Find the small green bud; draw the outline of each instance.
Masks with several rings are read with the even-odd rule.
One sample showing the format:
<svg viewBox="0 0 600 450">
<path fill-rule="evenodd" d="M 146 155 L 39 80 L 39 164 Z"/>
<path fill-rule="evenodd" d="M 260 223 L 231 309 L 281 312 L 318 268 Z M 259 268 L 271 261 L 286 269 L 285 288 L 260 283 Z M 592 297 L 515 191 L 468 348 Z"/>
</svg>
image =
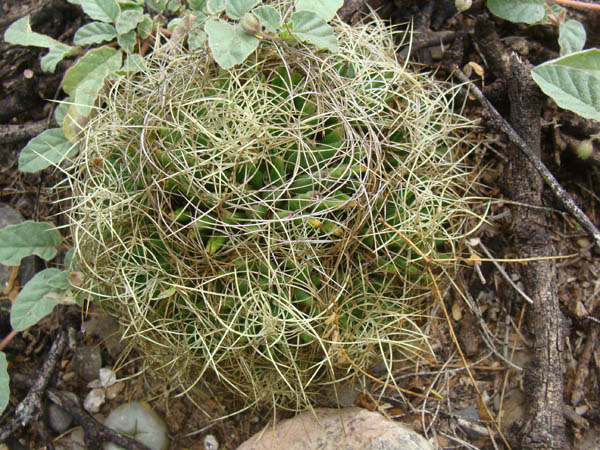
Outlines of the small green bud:
<svg viewBox="0 0 600 450">
<path fill-rule="evenodd" d="M 258 18 L 252 13 L 248 12 L 243 15 L 240 20 L 240 24 L 243 30 L 247 33 L 253 35 L 258 35 L 260 28 L 260 24 Z"/>
<path fill-rule="evenodd" d="M 455 8 L 456 8 L 458 12 L 463 12 L 471 8 L 472 4 L 472 0 L 455 0 Z"/>
<path fill-rule="evenodd" d="M 576 152 L 579 157 L 580 158 L 584 160 L 588 159 L 592 154 L 593 152 L 593 146 L 592 139 L 588 139 L 588 140 L 581 141 L 577 144 L 575 148 Z"/>
</svg>

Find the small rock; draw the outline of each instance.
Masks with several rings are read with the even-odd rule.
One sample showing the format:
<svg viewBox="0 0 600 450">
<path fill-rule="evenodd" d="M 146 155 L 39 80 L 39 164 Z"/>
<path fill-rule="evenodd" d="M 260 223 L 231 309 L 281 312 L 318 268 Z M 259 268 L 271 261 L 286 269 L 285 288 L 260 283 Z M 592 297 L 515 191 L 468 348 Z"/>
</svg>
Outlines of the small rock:
<svg viewBox="0 0 600 450">
<path fill-rule="evenodd" d="M 86 397 L 84 401 L 84 409 L 92 414 L 97 413 L 100 409 L 100 408 L 105 402 L 105 393 L 104 389 L 100 388 L 95 388 L 90 391 Z"/>
<path fill-rule="evenodd" d="M 219 443 L 217 439 L 214 435 L 210 434 L 208 436 L 207 434 L 203 440 L 203 445 L 205 450 L 218 450 L 219 446 Z"/>
<path fill-rule="evenodd" d="M 73 371 L 77 373 L 80 377 L 87 381 L 91 381 L 98 378 L 100 369 L 102 365 L 102 359 L 99 346 L 79 346 L 74 354 L 71 364 Z"/>
<path fill-rule="evenodd" d="M 144 444 L 152 450 L 165 450 L 169 447 L 168 430 L 167 426 L 163 419 L 153 410 L 145 406 L 138 402 L 131 402 L 122 405 L 113 410 L 106 419 L 104 423 L 106 426 L 114 430 L 128 435 Z M 103 445 L 105 450 L 123 450 L 118 446 L 111 443 Z"/>
<path fill-rule="evenodd" d="M 72 450 L 87 450 L 85 442 L 85 437 L 83 429 L 80 427 L 78 427 L 71 432 L 70 436 L 72 443 Z"/>
<path fill-rule="evenodd" d="M 106 388 L 106 397 L 108 400 L 112 400 L 116 398 L 124 388 L 124 383 L 122 382 L 118 382 Z"/>
<path fill-rule="evenodd" d="M 389 420 L 378 413 L 358 408 L 337 409 L 320 408 L 305 412 L 291 419 L 284 420 L 262 432 L 258 433 L 242 444 L 237 450 L 265 450 L 270 449 L 303 450 L 317 447 L 322 450 L 334 450 L 338 449 L 357 450 L 434 450 L 428 441 L 417 433 L 403 424 Z"/>
<path fill-rule="evenodd" d="M 59 406 L 51 402 L 48 408 L 48 421 L 51 428 L 56 432 L 60 434 L 64 432 L 69 428 L 73 421 L 72 417 L 69 413 Z M 76 394 L 69 392 L 65 392 L 66 395 L 79 405 L 80 401 Z"/>
</svg>

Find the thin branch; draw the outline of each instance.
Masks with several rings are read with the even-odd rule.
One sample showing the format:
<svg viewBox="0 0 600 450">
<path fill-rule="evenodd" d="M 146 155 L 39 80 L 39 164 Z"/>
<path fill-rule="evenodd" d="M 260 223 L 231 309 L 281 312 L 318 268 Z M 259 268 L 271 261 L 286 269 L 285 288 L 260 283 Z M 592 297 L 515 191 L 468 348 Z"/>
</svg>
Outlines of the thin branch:
<svg viewBox="0 0 600 450">
<path fill-rule="evenodd" d="M 597 246 L 600 248 L 600 232 L 583 211 L 577 205 L 570 195 L 562 187 L 551 173 L 534 153 L 528 145 L 485 97 L 475 84 L 473 84 L 461 70 L 455 66 L 454 71 L 455 76 L 462 82 L 468 84 L 473 93 L 478 100 L 490 113 L 493 121 L 497 128 L 506 134 L 510 141 L 520 149 L 528 158 L 561 203 L 573 216 L 577 221 L 593 238 Z"/>
<path fill-rule="evenodd" d="M 549 4 L 556 4 L 564 6 L 582 9 L 595 10 L 600 10 L 600 4 L 594 3 L 589 3 L 580 1 L 572 0 L 549 0 Z"/>
</svg>

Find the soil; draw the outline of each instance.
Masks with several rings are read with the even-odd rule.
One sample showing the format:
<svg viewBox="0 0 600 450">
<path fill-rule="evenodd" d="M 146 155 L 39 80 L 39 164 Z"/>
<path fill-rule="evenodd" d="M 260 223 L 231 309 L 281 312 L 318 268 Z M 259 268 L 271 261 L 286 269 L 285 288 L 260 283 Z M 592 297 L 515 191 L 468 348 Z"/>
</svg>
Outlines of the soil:
<svg viewBox="0 0 600 450">
<path fill-rule="evenodd" d="M 464 88 L 464 114 L 478 122 L 480 147 L 471 162 L 483 171 L 479 195 L 492 197 L 489 222 L 476 234 L 483 246 L 471 242 L 479 256 L 522 260 L 495 263 L 472 260 L 444 295 L 444 304 L 434 303 L 429 332 L 435 356 L 394 374 L 398 386 L 424 395 L 416 397 L 391 390 L 380 393 L 377 383 L 357 398 L 357 406 L 385 411 L 391 418 L 409 424 L 441 448 L 598 448 L 600 428 L 600 349 L 599 342 L 600 260 L 593 240 L 575 221 L 513 143 L 495 125 L 490 113 Z M 392 24 L 412 23 L 414 35 L 410 58 L 441 79 L 451 79 L 452 67 L 460 67 L 529 145 L 594 224 L 600 224 L 600 164 L 599 149 L 585 162 L 576 156 L 570 143 L 600 133 L 600 123 L 583 119 L 558 107 L 528 82 L 527 67 L 558 56 L 556 27 L 513 24 L 492 17 L 482 1 L 474 1 L 470 10 L 458 14 L 452 1 L 372 0 L 369 5 Z M 34 327 L 15 336 L 4 349 L 10 362 L 11 398 L 0 428 L 4 427 L 37 378 L 61 330 L 72 329 L 48 389 L 71 391 L 84 398 L 91 389 L 73 370 L 72 357 L 77 346 L 101 345 L 104 368 L 119 364 L 120 391 L 103 405 L 98 415 L 102 417 L 119 404 L 136 399 L 146 400 L 168 421 L 173 448 L 202 449 L 205 435 L 214 435 L 223 449 L 233 449 L 273 418 L 270 411 L 251 411 L 213 422 L 231 407 L 231 399 L 208 400 L 197 396 L 173 395 L 166 381 L 158 379 L 130 352 L 125 365 L 110 344 L 110 333 L 89 326 L 97 312 L 92 308 L 60 307 Z M 73 60 L 62 61 L 53 75 L 42 72 L 39 60 L 45 50 L 13 46 L 0 42 L 0 203 L 18 210 L 26 219 L 64 224 L 62 204 L 52 191 L 61 175 L 48 171 L 31 175 L 17 171 L 19 150 L 43 128 L 56 126 L 52 121 L 53 99 L 61 99 L 60 80 Z M 62 0 L 3 1 L 0 31 L 24 15 L 31 14 L 33 29 L 67 43 L 86 19 L 79 8 Z M 8 448 L 71 448 L 70 433 L 59 435 L 48 428 L 44 412 L 11 434 L 5 442 Z M 600 12 L 570 9 L 569 15 L 583 22 L 589 35 L 586 47 L 600 46 Z M 344 18 L 350 22 L 357 20 L 363 1 L 345 1 Z M 16 281 L 4 291 L 4 300 L 13 300 L 21 285 Z M 532 299 L 532 306 L 513 286 L 519 287 Z M 408 47 L 399 52 L 399 59 L 408 57 Z M 7 335 L 10 325 L 1 322 L 0 327 Z M 550 254 L 566 258 L 539 260 Z"/>
</svg>

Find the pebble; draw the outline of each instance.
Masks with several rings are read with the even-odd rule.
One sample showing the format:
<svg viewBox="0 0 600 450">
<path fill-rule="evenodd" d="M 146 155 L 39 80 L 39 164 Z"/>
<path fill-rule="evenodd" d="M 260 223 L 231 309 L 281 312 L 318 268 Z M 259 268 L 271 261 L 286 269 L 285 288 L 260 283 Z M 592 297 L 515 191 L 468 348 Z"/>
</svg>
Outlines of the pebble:
<svg viewBox="0 0 600 450">
<path fill-rule="evenodd" d="M 47 410 L 48 418 L 48 422 L 51 428 L 57 433 L 61 434 L 67 430 L 71 425 L 73 421 L 72 417 L 69 413 L 59 406 L 53 403 L 50 403 Z M 80 401 L 76 394 L 69 392 L 65 392 L 66 395 L 79 405 Z"/>
<path fill-rule="evenodd" d="M 92 414 L 99 412 L 101 406 L 105 403 L 106 399 L 105 392 L 103 388 L 94 388 L 89 392 L 84 401 L 84 409 Z"/>
<path fill-rule="evenodd" d="M 78 347 L 74 354 L 71 362 L 71 366 L 74 372 L 75 372 L 82 378 L 87 381 L 91 381 L 97 379 L 99 376 L 99 372 L 102 365 L 102 361 L 101 352 L 99 346 L 96 345 L 92 346 L 82 346 Z"/>
<path fill-rule="evenodd" d="M 431 444 L 423 437 L 403 424 L 387 419 L 379 413 L 357 408 L 336 409 L 332 408 L 319 408 L 311 411 L 304 412 L 291 419 L 284 420 L 258 433 L 242 444 L 237 450 L 265 450 L 270 449 L 303 450 L 317 447 L 321 450 L 333 450 L 337 449 L 356 450 L 433 450 Z"/>
<path fill-rule="evenodd" d="M 203 441 L 203 445 L 205 450 L 218 450 L 219 448 L 219 443 L 217 439 L 214 435 L 210 434 L 204 437 Z"/>
</svg>

